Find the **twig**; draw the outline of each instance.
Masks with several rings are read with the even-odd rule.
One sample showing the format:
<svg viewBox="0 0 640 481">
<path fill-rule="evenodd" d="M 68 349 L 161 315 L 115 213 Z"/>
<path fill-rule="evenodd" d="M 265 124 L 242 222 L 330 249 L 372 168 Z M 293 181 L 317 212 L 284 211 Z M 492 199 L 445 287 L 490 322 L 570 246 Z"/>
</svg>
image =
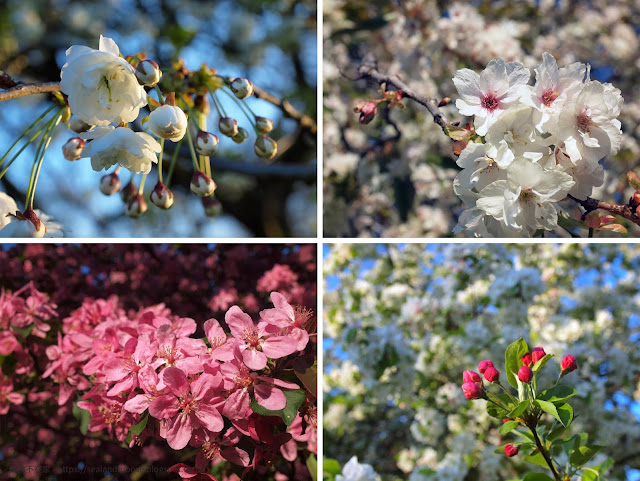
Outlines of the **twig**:
<svg viewBox="0 0 640 481">
<path fill-rule="evenodd" d="M 306 114 L 300 112 L 296 109 L 285 99 L 281 99 L 272 94 L 269 93 L 254 85 L 254 93 L 257 98 L 264 100 L 280 108 L 284 112 L 286 116 L 295 120 L 303 127 L 309 130 L 314 136 L 317 132 L 317 126 L 316 121 Z"/>
<path fill-rule="evenodd" d="M 599 209 L 601 209 L 622 217 L 640 226 L 640 217 L 636 216 L 632 208 L 628 205 L 623 205 L 613 204 L 589 197 L 584 200 L 578 199 L 571 195 L 568 195 L 568 197 L 580 204 L 585 209 L 587 213 Z"/>
<path fill-rule="evenodd" d="M 409 98 L 422 105 L 426 108 L 432 116 L 434 120 L 442 129 L 446 134 L 446 127 L 451 125 L 440 110 L 437 103 L 434 99 L 430 99 L 412 91 L 410 87 L 395 75 L 391 76 L 383 74 L 377 70 L 376 66 L 370 61 L 366 61 L 357 69 L 361 78 L 370 78 L 380 84 L 385 84 L 394 86 L 403 92 L 404 96 Z"/>
<path fill-rule="evenodd" d="M 24 96 L 35 94 L 60 91 L 60 86 L 58 82 L 50 82 L 46 83 L 33 83 L 19 84 L 0 93 L 0 102 Z"/>
<path fill-rule="evenodd" d="M 549 467 L 553 474 L 556 481 L 561 481 L 560 477 L 556 471 L 552 461 L 548 453 L 544 447 L 543 447 L 535 428 L 536 425 L 532 426 L 526 425 L 531 431 L 534 437 L 536 446 L 538 450 L 542 455 Z"/>
</svg>

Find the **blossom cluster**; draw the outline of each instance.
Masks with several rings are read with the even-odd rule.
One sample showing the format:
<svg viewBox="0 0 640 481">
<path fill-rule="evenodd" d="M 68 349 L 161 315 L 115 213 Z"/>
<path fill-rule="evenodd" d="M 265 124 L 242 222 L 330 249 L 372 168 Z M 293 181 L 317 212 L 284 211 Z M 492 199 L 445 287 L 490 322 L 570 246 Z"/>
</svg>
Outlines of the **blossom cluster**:
<svg viewBox="0 0 640 481">
<path fill-rule="evenodd" d="M 554 230 L 558 224 L 557 202 L 569 196 L 584 200 L 604 181 L 604 170 L 599 161 L 608 155 L 617 153 L 621 145 L 621 124 L 618 119 L 623 101 L 620 90 L 609 84 L 590 79 L 590 66 L 576 62 L 560 69 L 551 54 L 544 53 L 542 62 L 535 70 L 535 85 L 529 85 L 530 71 L 518 62 L 506 62 L 502 59 L 492 60 L 480 74 L 468 69 L 459 69 L 453 80 L 460 97 L 455 103 L 461 114 L 474 117 L 474 126 L 459 132 L 459 140 L 468 141 L 457 162 L 462 169 L 454 181 L 454 190 L 469 208 L 461 214 L 456 230 L 486 237 L 532 237 L 536 232 Z"/>
<path fill-rule="evenodd" d="M 257 323 L 236 305 L 228 309 L 223 323 L 211 318 L 200 327 L 193 319 L 173 315 L 163 304 L 128 313 L 119 307 L 117 298 L 86 300 L 81 307 L 62 320 L 56 342 L 52 344 L 44 339 L 57 322 L 56 306 L 30 284 L 14 293 L 2 292 L 0 299 L 0 354 L 16 360 L 3 365 L 14 366 L 12 374 L 0 374 L 0 414 L 8 414 L 11 404 L 19 407 L 25 400 L 25 375 L 37 373 L 39 366 L 45 366 L 38 383 L 28 393 L 31 408 L 54 400 L 60 413 L 85 410 L 89 416 L 86 428 L 91 432 L 106 430 L 109 435 L 134 447 L 152 439 L 165 441 L 172 450 L 180 450 L 189 445 L 198 450 L 193 466 L 179 463 L 171 469 L 186 478 L 216 479 L 207 473 L 212 466 L 226 460 L 246 470 L 262 471 L 278 459 L 296 462 L 300 449 L 316 453 L 316 411 L 309 359 L 301 355 L 309 343 L 309 334 L 314 328 L 310 311 L 300 307 L 294 308 L 281 293 L 271 292 L 272 308 L 262 310 Z M 194 337 L 199 328 L 205 333 L 203 338 Z"/>
</svg>

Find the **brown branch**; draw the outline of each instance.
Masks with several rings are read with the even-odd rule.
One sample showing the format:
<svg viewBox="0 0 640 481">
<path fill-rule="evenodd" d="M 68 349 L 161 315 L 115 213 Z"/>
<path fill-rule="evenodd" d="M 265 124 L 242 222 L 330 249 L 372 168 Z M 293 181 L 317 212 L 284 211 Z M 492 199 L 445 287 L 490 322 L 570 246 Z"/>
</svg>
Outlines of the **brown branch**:
<svg viewBox="0 0 640 481">
<path fill-rule="evenodd" d="M 392 85 L 402 91 L 404 95 L 425 107 L 433 117 L 435 123 L 439 125 L 446 134 L 446 128 L 451 125 L 439 108 L 437 102 L 433 99 L 425 97 L 415 92 L 396 75 L 391 76 L 383 74 L 377 70 L 376 66 L 370 61 L 366 61 L 358 68 L 359 78 L 369 78 L 380 84 Z"/>
<path fill-rule="evenodd" d="M 537 449 L 542 455 L 553 474 L 556 481 L 561 481 L 561 479 L 554 467 L 553 462 L 548 453 L 542 444 L 535 428 L 535 424 L 531 425 L 526 425 L 531 431 L 534 437 L 535 442 Z"/>
<path fill-rule="evenodd" d="M 613 204 L 589 197 L 584 200 L 578 199 L 571 195 L 568 195 L 568 197 L 580 204 L 586 211 L 588 213 L 595 210 L 600 209 L 607 211 L 613 214 L 621 216 L 639 226 L 640 226 L 640 218 L 635 214 L 633 209 L 628 205 Z"/>
<path fill-rule="evenodd" d="M 19 84 L 0 93 L 0 102 L 24 96 L 35 94 L 60 91 L 60 86 L 58 82 L 49 82 L 45 83 L 31 83 Z"/>
<path fill-rule="evenodd" d="M 316 121 L 306 114 L 300 112 L 292 106 L 290 102 L 285 99 L 281 99 L 272 94 L 269 93 L 254 85 L 254 93 L 257 98 L 264 100 L 274 105 L 282 110 L 286 116 L 295 120 L 304 128 L 308 129 L 314 136 L 317 132 L 317 125 Z"/>
</svg>

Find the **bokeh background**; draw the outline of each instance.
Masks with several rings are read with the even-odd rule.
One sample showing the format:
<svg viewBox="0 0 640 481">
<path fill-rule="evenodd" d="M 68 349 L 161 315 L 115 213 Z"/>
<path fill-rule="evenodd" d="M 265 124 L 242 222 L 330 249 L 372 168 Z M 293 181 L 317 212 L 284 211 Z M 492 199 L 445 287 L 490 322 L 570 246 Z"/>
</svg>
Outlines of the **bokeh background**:
<svg viewBox="0 0 640 481">
<path fill-rule="evenodd" d="M 523 461 L 523 456 L 509 458 L 493 451 L 514 437 L 499 436 L 500 421 L 487 416 L 484 401 L 467 402 L 461 391 L 463 370 L 476 370 L 479 360 L 492 359 L 498 369 L 504 371 L 504 353 L 508 345 L 522 336 L 532 346 L 543 346 L 546 352 L 556 354 L 541 373 L 543 382 L 553 383 L 558 376 L 560 359 L 569 352 L 576 357 L 579 368 L 564 379 L 579 392 L 570 402 L 576 414 L 570 433 L 588 432 L 590 443 L 606 446 L 593 462 L 596 466 L 609 456 L 615 461 L 605 480 L 640 480 L 640 276 L 640 248 L 634 244 L 430 244 L 426 245 L 338 244 L 324 246 L 324 456 L 343 465 L 353 456 L 373 467 L 383 481 L 461 481 L 522 479 L 525 472 L 542 470 Z M 325 480 L 335 480 L 336 470 L 325 470 Z M 375 481 L 375 476 L 363 475 L 361 479 Z"/>
<path fill-rule="evenodd" d="M 406 109 L 382 110 L 370 124 L 362 126 L 352 108 L 357 100 L 381 98 L 378 85 L 366 80 L 357 80 L 357 69 L 366 58 L 377 63 L 379 72 L 399 76 L 415 93 L 438 100 L 449 97 L 454 101 L 442 110 L 451 121 L 463 121 L 454 106 L 457 93 L 452 81 L 456 70 L 466 67 L 480 72 L 492 58 L 523 62 L 532 71 L 541 61 L 543 51 L 556 57 L 559 67 L 578 61 L 591 64 L 591 77 L 602 82 L 610 82 L 620 89 L 625 101 L 620 118 L 624 135 L 620 153 L 603 160 L 605 179 L 603 186 L 594 190 L 593 197 L 609 202 L 627 203 L 633 192 L 626 186 L 625 172 L 638 167 L 640 154 L 640 86 L 637 81 L 639 61 L 640 4 L 633 0 L 526 0 L 522 1 L 494 0 L 453 1 L 441 0 L 327 0 L 323 2 L 324 30 L 323 66 L 324 228 L 327 237 L 449 237 L 465 204 L 453 193 L 453 180 L 459 171 L 450 141 L 423 107 L 405 99 Z M 574 217 L 575 202 L 567 201 L 560 206 Z M 622 219 L 632 236 L 640 236 L 640 229 Z M 560 229 L 554 235 L 567 237 L 567 233 Z"/>
<path fill-rule="evenodd" d="M 251 0 L 208 2 L 189 0 L 5 0 L 0 3 L 0 69 L 23 82 L 58 81 L 67 48 L 75 44 L 97 48 L 100 35 L 113 37 L 124 56 L 143 52 L 163 66 L 181 57 L 189 69 L 197 69 L 204 62 L 223 75 L 247 77 L 264 90 L 288 101 L 299 111 L 315 119 L 317 75 L 316 2 L 312 0 Z M 266 101 L 250 98 L 248 103 L 256 113 L 275 120 L 274 138 L 279 142 L 279 155 L 268 165 L 255 155 L 251 139 L 240 146 L 223 136 L 215 160 L 221 167 L 213 171 L 218 187 L 216 195 L 224 206 L 224 215 L 213 220 L 205 216 L 200 201 L 188 191 L 192 162 L 187 154 L 178 166 L 172 188 L 177 202 L 166 212 L 151 206 L 142 219 L 132 220 L 123 215 L 124 207 L 118 196 L 106 197 L 97 190 L 102 173 L 92 171 L 88 158 L 72 163 L 64 160 L 60 148 L 73 133 L 60 126 L 48 151 L 36 194 L 36 202 L 41 209 L 64 225 L 66 237 L 213 237 L 276 236 L 314 237 L 316 216 L 316 136 Z M 0 103 L 0 155 L 47 106 L 47 95 L 42 94 Z M 27 149 L 2 180 L 0 187 L 22 205 L 35 150 Z M 150 174 L 146 194 L 152 189 L 156 179 Z M 233 111 L 242 126 L 246 121 L 240 111 Z M 217 116 L 212 112 L 207 125 L 217 125 Z M 127 175 L 122 175 L 123 184 L 129 181 Z"/>
</svg>

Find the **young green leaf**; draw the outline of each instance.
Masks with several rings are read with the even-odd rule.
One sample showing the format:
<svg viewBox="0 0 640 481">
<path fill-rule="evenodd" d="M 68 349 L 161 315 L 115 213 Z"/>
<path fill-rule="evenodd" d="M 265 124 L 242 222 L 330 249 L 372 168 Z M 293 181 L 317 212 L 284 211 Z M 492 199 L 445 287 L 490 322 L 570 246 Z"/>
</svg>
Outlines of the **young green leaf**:
<svg viewBox="0 0 640 481">
<path fill-rule="evenodd" d="M 330 476 L 335 476 L 342 473 L 342 469 L 338 461 L 334 459 L 329 458 L 323 460 L 323 474 Z"/>
<path fill-rule="evenodd" d="M 517 407 L 512 411 L 509 414 L 508 418 L 516 418 L 521 416 L 526 410 L 529 406 L 530 402 L 527 400 L 523 401 L 521 401 Z"/>
<path fill-rule="evenodd" d="M 558 414 L 564 427 L 568 427 L 573 419 L 573 410 L 569 404 L 565 403 L 558 406 L 557 407 Z"/>
<path fill-rule="evenodd" d="M 558 385 L 542 392 L 536 398 L 542 400 L 551 402 L 555 404 L 558 403 L 563 402 L 577 394 L 577 391 L 573 388 L 563 385 Z"/>
<path fill-rule="evenodd" d="M 553 356 L 554 358 L 554 354 L 547 354 L 537 362 L 536 362 L 532 368 L 531 368 L 534 373 L 537 373 Z"/>
<path fill-rule="evenodd" d="M 534 455 L 530 456 L 526 456 L 525 455 L 524 460 L 528 462 L 548 469 L 548 465 L 545 460 L 541 453 L 539 453 L 539 452 Z"/>
<path fill-rule="evenodd" d="M 580 467 L 587 463 L 591 459 L 604 447 L 602 446 L 592 445 L 590 446 L 580 446 L 571 453 L 569 460 L 572 466 L 576 467 Z"/>
<path fill-rule="evenodd" d="M 143 431 L 147 424 L 149 415 L 148 410 L 146 410 L 144 415 L 138 423 L 130 427 L 129 431 L 136 435 L 138 435 Z"/>
<path fill-rule="evenodd" d="M 552 403 L 544 400 L 537 399 L 533 402 L 545 412 L 551 415 L 557 420 L 564 425 L 563 421 L 560 417 L 557 410 L 556 406 Z"/>
<path fill-rule="evenodd" d="M 505 355 L 505 362 L 507 379 L 511 386 L 517 389 L 518 387 L 516 374 L 520 366 L 522 356 L 529 351 L 527 343 L 521 338 L 508 346 Z"/>
<path fill-rule="evenodd" d="M 524 477 L 523 481 L 553 481 L 553 479 L 545 474 L 541 473 L 534 472 L 530 472 Z"/>
<path fill-rule="evenodd" d="M 250 406 L 253 411 L 258 414 L 268 416 L 277 416 L 281 417 L 287 426 L 291 425 L 297 414 L 299 408 L 305 399 L 305 392 L 302 388 L 297 390 L 287 390 L 283 391 L 287 403 L 284 409 L 276 411 L 266 409 L 258 404 L 255 400 L 252 400 Z"/>
<path fill-rule="evenodd" d="M 313 481 L 317 481 L 317 461 L 314 455 L 312 453 L 307 459 L 306 464 Z"/>
<path fill-rule="evenodd" d="M 516 428 L 518 427 L 519 423 L 516 421 L 508 421 L 501 426 L 499 430 L 499 434 L 504 435 L 512 431 Z"/>
</svg>

